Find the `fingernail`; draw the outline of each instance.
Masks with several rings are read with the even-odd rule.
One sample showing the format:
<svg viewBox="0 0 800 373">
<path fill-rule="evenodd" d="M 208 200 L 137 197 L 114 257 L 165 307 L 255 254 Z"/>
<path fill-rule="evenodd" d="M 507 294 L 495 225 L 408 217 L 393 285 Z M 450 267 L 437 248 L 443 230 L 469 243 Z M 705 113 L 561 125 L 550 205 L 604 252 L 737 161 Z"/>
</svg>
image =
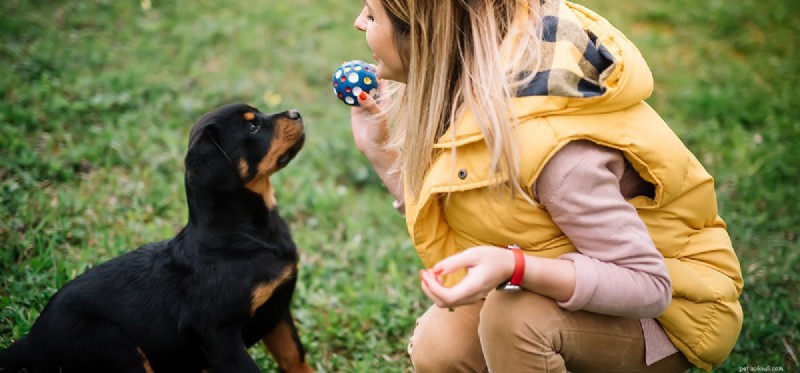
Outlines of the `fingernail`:
<svg viewBox="0 0 800 373">
<path fill-rule="evenodd" d="M 426 285 L 428 285 L 427 281 L 423 276 L 423 274 L 424 270 L 420 270 L 420 278 L 421 282 L 422 282 Z"/>
<path fill-rule="evenodd" d="M 441 268 L 437 269 L 433 272 L 434 275 L 438 276 L 442 274 L 444 270 Z"/>
<path fill-rule="evenodd" d="M 361 92 L 359 95 L 359 99 L 363 101 L 367 99 L 367 94 L 365 92 Z"/>
</svg>

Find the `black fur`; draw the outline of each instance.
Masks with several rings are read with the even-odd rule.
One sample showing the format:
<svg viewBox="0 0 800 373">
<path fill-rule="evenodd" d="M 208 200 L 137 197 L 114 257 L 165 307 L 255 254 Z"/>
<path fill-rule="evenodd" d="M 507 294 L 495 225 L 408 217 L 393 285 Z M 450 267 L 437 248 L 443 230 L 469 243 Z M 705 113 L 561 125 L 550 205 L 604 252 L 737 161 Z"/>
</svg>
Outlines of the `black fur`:
<svg viewBox="0 0 800 373">
<path fill-rule="evenodd" d="M 188 223 L 173 239 L 143 245 L 131 252 L 96 266 L 65 285 L 51 298 L 27 336 L 0 352 L 0 373 L 15 373 L 24 368 L 29 372 L 152 372 L 261 372 L 245 349 L 263 338 L 284 371 L 309 371 L 290 312 L 290 304 L 295 285 L 298 255 L 288 227 L 270 201 L 268 175 L 285 166 L 301 148 L 304 140 L 302 120 L 296 110 L 267 115 L 248 105 L 232 104 L 216 109 L 203 116 L 193 127 L 185 160 L 186 170 L 185 184 L 189 211 Z M 256 302 L 255 289 L 266 285 L 275 287 L 263 304 Z M 257 166 L 266 159 L 275 159 L 274 168 Z"/>
</svg>

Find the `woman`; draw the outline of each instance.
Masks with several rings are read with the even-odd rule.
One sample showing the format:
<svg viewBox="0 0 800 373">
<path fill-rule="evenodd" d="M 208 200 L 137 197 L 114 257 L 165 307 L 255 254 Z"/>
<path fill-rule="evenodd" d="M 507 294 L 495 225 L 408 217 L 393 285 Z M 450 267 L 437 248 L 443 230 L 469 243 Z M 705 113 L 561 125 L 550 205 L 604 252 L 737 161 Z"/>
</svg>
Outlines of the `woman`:
<svg viewBox="0 0 800 373">
<path fill-rule="evenodd" d="M 637 48 L 605 20 L 582 6 L 555 0 L 442 1 L 438 0 L 367 0 L 355 23 L 373 50 L 379 78 L 396 82 L 383 85 L 377 101 L 363 93 L 350 116 L 356 147 L 365 154 L 404 212 L 411 237 L 426 269 L 420 272 L 422 290 L 435 304 L 419 319 L 408 349 L 416 372 L 591 372 L 604 371 L 680 372 L 694 366 L 708 370 L 724 361 L 736 342 L 743 318 L 738 300 L 743 284 L 740 268 L 723 221 L 718 217 L 713 179 L 657 114 L 644 101 L 652 92 L 652 76 Z"/>
</svg>

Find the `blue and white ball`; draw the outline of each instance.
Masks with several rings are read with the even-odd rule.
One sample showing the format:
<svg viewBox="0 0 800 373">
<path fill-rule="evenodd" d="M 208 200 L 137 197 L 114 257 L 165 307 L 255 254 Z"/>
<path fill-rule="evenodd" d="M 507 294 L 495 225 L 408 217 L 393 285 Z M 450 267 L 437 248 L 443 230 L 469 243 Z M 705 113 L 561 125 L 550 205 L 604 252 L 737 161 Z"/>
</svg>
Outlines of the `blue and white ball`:
<svg viewBox="0 0 800 373">
<path fill-rule="evenodd" d="M 334 92 L 341 101 L 350 106 L 359 106 L 357 96 L 363 92 L 365 92 L 369 95 L 374 97 L 377 92 L 378 82 L 375 72 L 375 67 L 363 61 L 357 60 L 353 60 L 342 64 L 334 73 L 332 77 L 332 84 Z"/>
</svg>

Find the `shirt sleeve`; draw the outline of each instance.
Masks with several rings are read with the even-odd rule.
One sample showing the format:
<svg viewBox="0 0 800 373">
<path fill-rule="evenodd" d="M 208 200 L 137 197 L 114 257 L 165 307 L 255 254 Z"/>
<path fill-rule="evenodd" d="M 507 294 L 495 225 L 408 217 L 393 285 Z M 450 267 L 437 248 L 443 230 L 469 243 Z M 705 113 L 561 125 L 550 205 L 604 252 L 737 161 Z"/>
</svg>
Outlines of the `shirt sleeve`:
<svg viewBox="0 0 800 373">
<path fill-rule="evenodd" d="M 561 307 L 571 310 L 585 310 L 605 314 L 636 318 L 651 318 L 659 316 L 666 308 L 671 299 L 671 282 L 663 257 L 656 248 L 646 227 L 633 206 L 627 202 L 621 191 L 621 182 L 626 166 L 623 156 L 619 151 L 598 145 L 588 141 L 574 141 L 558 151 L 545 166 L 534 187 L 534 192 L 539 201 L 549 212 L 553 220 L 577 248 L 578 252 L 564 255 L 559 258 L 574 262 L 576 273 L 576 282 L 573 296 L 565 302 L 558 302 Z"/>
</svg>

